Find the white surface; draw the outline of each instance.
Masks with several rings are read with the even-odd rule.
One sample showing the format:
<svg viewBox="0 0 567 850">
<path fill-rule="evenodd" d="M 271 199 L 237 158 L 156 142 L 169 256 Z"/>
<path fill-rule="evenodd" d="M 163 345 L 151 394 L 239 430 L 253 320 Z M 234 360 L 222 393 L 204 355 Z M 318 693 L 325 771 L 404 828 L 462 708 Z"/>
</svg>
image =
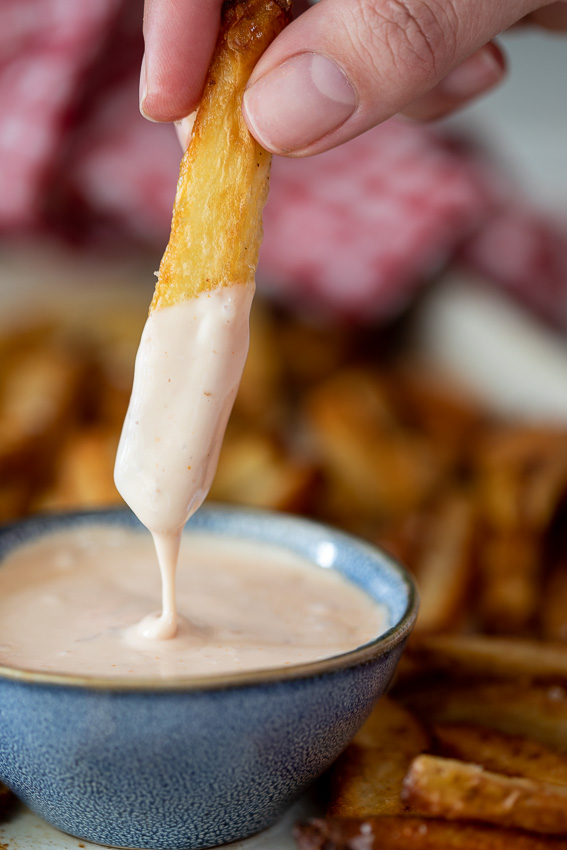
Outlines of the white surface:
<svg viewBox="0 0 567 850">
<path fill-rule="evenodd" d="M 54 828 L 22 806 L 14 814 L 12 820 L 0 825 L 0 846 L 8 845 L 9 850 L 75 850 L 79 847 L 89 850 L 95 850 L 101 846 L 65 834 Z M 270 829 L 246 840 L 223 846 L 229 850 L 295 850 L 295 843 L 291 834 L 293 824 L 313 814 L 314 808 L 307 798 L 300 801 L 292 807 L 280 822 Z"/>
<path fill-rule="evenodd" d="M 501 294 L 474 281 L 451 277 L 433 290 L 423 302 L 416 328 L 417 347 L 428 361 L 452 375 L 496 413 L 521 419 L 567 424 L 567 345 L 565 339 L 551 332 Z"/>
<path fill-rule="evenodd" d="M 466 129 L 486 144 L 502 162 L 504 168 L 517 178 L 525 193 L 539 205 L 554 210 L 567 218 L 567 100 L 567 34 L 552 34 L 528 29 L 504 35 L 499 41 L 508 57 L 509 74 L 506 81 L 494 91 L 446 122 L 450 126 Z"/>
</svg>

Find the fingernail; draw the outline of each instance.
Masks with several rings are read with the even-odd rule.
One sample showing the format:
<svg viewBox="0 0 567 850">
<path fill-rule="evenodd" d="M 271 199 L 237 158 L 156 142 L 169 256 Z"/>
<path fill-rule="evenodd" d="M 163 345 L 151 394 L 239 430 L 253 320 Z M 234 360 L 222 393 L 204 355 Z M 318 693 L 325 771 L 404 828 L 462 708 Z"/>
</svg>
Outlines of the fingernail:
<svg viewBox="0 0 567 850">
<path fill-rule="evenodd" d="M 356 106 L 356 93 L 344 73 L 333 60 L 319 54 L 305 53 L 295 56 L 262 77 L 245 92 L 243 100 L 243 111 L 250 130 L 266 149 L 276 153 L 285 153 L 303 149 L 339 127 L 349 118 Z"/>
<path fill-rule="evenodd" d="M 140 71 L 139 94 L 139 108 L 142 116 L 148 120 L 153 120 L 144 112 L 144 104 L 147 94 L 147 82 L 146 63 L 145 54 L 142 59 Z"/>
<path fill-rule="evenodd" d="M 504 68 L 496 53 L 489 45 L 479 50 L 450 72 L 439 84 L 439 89 L 447 96 L 460 100 L 472 97 L 486 90 L 499 81 L 502 76 Z"/>
<path fill-rule="evenodd" d="M 178 139 L 184 152 L 188 148 L 191 137 L 193 126 L 195 122 L 197 112 L 195 111 L 188 116 L 180 120 L 175 122 L 175 129 Z"/>
</svg>

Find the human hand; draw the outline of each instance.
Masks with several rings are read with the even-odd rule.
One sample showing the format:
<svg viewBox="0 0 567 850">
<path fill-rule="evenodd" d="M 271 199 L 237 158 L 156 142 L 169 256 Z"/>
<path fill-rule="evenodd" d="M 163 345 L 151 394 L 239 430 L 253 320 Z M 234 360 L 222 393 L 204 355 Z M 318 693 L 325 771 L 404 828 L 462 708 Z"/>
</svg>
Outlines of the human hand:
<svg viewBox="0 0 567 850">
<path fill-rule="evenodd" d="M 312 155 L 337 146 L 400 112 L 420 121 L 443 116 L 496 85 L 505 74 L 505 63 L 500 49 L 491 40 L 500 32 L 519 23 L 533 23 L 556 29 L 567 29 L 567 3 L 534 0 L 320 0 L 297 18 L 271 45 L 255 67 L 243 100 L 243 113 L 251 132 L 264 147 L 275 153 L 294 156 Z M 144 23 L 146 52 L 141 79 L 141 108 L 145 116 L 158 121 L 178 121 L 191 114 L 198 102 L 219 27 L 221 0 L 146 0 Z"/>
</svg>

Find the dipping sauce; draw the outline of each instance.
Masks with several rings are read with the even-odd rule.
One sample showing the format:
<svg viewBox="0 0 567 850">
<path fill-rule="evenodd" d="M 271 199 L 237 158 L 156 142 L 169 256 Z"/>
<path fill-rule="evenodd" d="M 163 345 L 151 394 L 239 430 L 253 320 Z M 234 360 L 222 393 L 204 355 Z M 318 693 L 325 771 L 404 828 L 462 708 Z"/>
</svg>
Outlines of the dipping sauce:
<svg viewBox="0 0 567 850">
<path fill-rule="evenodd" d="M 334 570 L 318 567 L 292 552 L 268 544 L 191 532 L 182 538 L 177 583 L 179 617 L 177 635 L 169 640 L 149 639 L 141 634 L 138 621 L 154 609 L 160 594 L 160 577 L 155 564 L 155 553 L 150 535 L 117 526 L 88 525 L 43 536 L 10 552 L 0 565 L 0 664 L 30 670 L 72 674 L 147 678 L 184 678 L 300 664 L 354 650 L 389 628 L 387 610 Z"/>
<path fill-rule="evenodd" d="M 124 500 L 153 535 L 162 579 L 162 610 L 160 616 L 144 623 L 142 627 L 150 638 L 173 638 L 177 630 L 177 614 L 175 576 L 179 544 L 184 525 L 206 497 L 215 473 L 224 434 L 245 364 L 249 340 L 249 316 L 254 290 L 253 284 L 216 288 L 176 304 L 152 311 L 145 325 L 137 355 L 133 388 L 116 458 L 115 483 Z"/>
</svg>

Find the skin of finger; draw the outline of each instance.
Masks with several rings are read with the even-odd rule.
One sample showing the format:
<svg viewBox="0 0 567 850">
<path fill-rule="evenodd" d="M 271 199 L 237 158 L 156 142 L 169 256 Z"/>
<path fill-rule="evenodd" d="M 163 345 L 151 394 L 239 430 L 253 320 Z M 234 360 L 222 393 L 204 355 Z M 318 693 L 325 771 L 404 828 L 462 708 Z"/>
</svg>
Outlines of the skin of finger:
<svg viewBox="0 0 567 850">
<path fill-rule="evenodd" d="M 567 2 L 562 2 L 554 2 L 535 11 L 524 19 L 523 23 L 530 25 L 535 25 L 546 29 L 567 32 Z"/>
<path fill-rule="evenodd" d="M 506 77 L 506 62 L 503 54 L 498 45 L 492 43 L 486 46 L 481 50 L 490 50 L 500 69 L 500 73 L 470 96 L 460 97 L 454 97 L 450 92 L 448 93 L 443 80 L 424 95 L 405 108 L 401 114 L 412 121 L 423 122 L 432 121 L 446 116 L 465 106 L 478 97 L 491 90 Z"/>
<path fill-rule="evenodd" d="M 144 114 L 157 121 L 169 122 L 178 120 L 186 116 L 196 108 L 201 96 L 206 74 L 219 30 L 222 0 L 146 0 L 144 11 L 145 64 L 146 68 L 147 92 L 143 105 Z"/>
<path fill-rule="evenodd" d="M 334 59 L 344 71 L 357 93 L 357 107 L 343 126 L 303 149 L 287 155 L 298 156 L 315 154 L 339 145 L 394 115 L 428 92 L 462 61 L 516 21 L 543 4 L 534 0 L 435 0 L 322 0 L 297 19 L 278 36 L 258 63 L 252 75 L 249 86 L 269 71 L 296 54 L 307 52 L 319 53 Z"/>
</svg>

